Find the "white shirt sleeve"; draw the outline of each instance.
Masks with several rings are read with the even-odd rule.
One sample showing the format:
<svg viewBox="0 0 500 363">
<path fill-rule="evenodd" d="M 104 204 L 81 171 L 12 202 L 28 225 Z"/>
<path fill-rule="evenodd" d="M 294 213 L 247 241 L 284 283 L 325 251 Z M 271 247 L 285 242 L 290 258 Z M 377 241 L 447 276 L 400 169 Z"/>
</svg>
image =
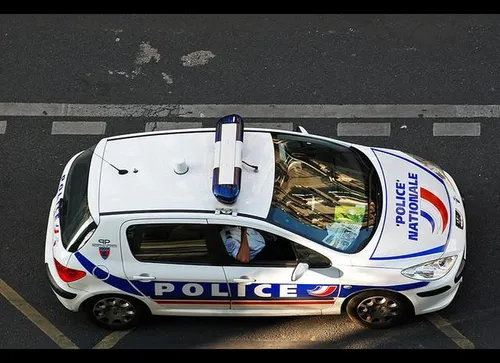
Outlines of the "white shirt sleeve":
<svg viewBox="0 0 500 363">
<path fill-rule="evenodd" d="M 224 242 L 225 247 L 228 253 L 235 259 L 237 255 L 241 246 L 240 238 L 241 232 L 239 228 L 229 227 L 224 227 L 220 233 L 221 237 Z"/>
<path fill-rule="evenodd" d="M 241 246 L 241 229 L 238 227 L 230 227 L 226 226 L 222 228 L 220 233 L 221 237 L 224 242 L 225 247 L 228 253 L 234 258 L 237 256 Z M 250 252 L 250 261 L 265 247 L 265 239 L 260 233 L 255 230 L 251 228 L 247 228 L 247 238 L 249 246 Z"/>
</svg>

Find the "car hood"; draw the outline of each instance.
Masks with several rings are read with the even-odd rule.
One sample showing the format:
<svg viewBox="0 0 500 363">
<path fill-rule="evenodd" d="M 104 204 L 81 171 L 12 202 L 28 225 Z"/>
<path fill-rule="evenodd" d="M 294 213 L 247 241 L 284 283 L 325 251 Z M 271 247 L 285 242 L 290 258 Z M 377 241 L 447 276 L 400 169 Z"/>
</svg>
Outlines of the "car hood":
<svg viewBox="0 0 500 363">
<path fill-rule="evenodd" d="M 380 219 L 378 238 L 374 238 L 376 244 L 370 258 L 372 260 L 384 260 L 407 259 L 442 253 L 445 249 L 449 238 L 451 221 L 451 203 L 448 190 L 443 179 L 431 170 L 407 154 L 394 150 L 374 148 L 373 151 L 376 157 L 382 186 L 384 207 Z"/>
</svg>

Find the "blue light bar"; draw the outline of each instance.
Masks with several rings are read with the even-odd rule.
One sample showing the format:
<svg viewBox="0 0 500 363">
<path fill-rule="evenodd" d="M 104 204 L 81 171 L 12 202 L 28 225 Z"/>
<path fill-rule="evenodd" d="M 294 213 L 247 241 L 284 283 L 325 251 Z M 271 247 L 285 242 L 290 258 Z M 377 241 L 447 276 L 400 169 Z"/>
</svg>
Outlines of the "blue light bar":
<svg viewBox="0 0 500 363">
<path fill-rule="evenodd" d="M 214 195 L 219 202 L 226 204 L 234 204 L 239 196 L 241 186 L 242 164 L 243 135 L 244 127 L 243 119 L 239 115 L 233 114 L 221 118 L 216 122 L 215 139 L 214 162 L 212 185 L 212 190 Z"/>
</svg>

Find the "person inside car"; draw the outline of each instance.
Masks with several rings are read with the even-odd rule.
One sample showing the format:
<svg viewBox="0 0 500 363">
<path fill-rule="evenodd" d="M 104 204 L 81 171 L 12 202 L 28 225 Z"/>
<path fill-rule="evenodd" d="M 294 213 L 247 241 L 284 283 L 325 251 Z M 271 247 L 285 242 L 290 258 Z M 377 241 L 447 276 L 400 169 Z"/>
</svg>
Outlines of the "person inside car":
<svg viewBox="0 0 500 363">
<path fill-rule="evenodd" d="M 265 240 L 261 233 L 252 228 L 233 226 L 225 226 L 221 228 L 220 234 L 226 249 L 231 256 L 240 262 L 247 263 L 254 259 L 262 250 L 265 246 Z"/>
</svg>

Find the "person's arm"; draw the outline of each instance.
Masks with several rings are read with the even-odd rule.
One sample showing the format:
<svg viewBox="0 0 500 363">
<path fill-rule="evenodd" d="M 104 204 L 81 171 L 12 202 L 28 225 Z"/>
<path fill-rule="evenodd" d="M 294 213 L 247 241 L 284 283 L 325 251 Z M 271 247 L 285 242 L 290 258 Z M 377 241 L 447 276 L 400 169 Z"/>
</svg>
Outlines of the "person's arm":
<svg viewBox="0 0 500 363">
<path fill-rule="evenodd" d="M 250 250 L 247 237 L 246 228 L 242 226 L 241 231 L 241 244 L 240 248 L 236 257 L 237 260 L 241 262 L 246 263 L 250 261 Z"/>
</svg>

